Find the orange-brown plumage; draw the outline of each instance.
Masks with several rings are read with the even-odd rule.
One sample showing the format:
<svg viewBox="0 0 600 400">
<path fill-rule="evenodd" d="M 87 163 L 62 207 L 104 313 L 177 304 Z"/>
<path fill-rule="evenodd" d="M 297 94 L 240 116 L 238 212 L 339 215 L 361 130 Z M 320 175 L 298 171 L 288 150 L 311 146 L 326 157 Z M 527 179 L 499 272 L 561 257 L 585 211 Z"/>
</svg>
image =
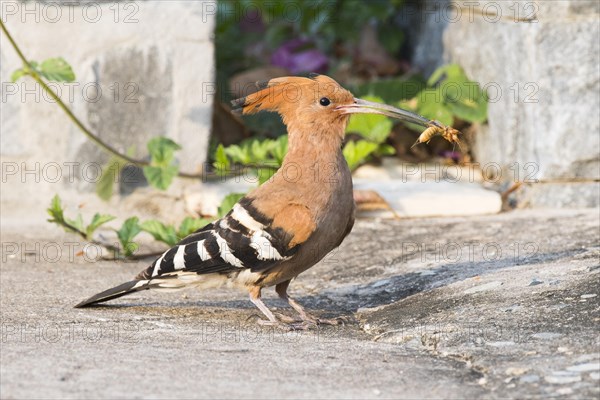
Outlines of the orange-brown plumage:
<svg viewBox="0 0 600 400">
<path fill-rule="evenodd" d="M 227 284 L 247 289 L 252 301 L 268 319 L 267 324 L 282 324 L 260 300 L 261 288 L 270 286 L 298 312 L 302 320 L 300 328 L 316 323 L 333 322 L 312 317 L 295 301 L 286 294 L 291 280 L 315 264 L 341 243 L 351 230 L 354 222 L 354 205 L 351 174 L 341 149 L 347 122 L 351 113 L 373 113 L 382 114 L 429 126 L 438 124 L 403 110 L 354 98 L 352 94 L 328 76 L 319 75 L 308 77 L 285 77 L 272 79 L 258 86 L 257 92 L 232 102 L 235 112 L 245 115 L 265 111 L 279 112 L 288 130 L 289 140 L 288 151 L 280 168 L 270 180 L 241 199 L 227 215 L 187 237 L 156 260 L 132 281 L 100 293 L 81 303 L 76 307 L 85 307 L 144 289 L 178 289 L 190 286 L 202 287 Z"/>
</svg>

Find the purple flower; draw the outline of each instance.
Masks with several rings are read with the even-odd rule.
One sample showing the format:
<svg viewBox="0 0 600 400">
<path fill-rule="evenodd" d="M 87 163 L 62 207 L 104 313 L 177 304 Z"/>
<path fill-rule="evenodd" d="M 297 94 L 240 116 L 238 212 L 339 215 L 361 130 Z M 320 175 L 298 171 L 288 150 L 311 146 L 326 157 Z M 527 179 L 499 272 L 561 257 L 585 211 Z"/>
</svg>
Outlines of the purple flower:
<svg viewBox="0 0 600 400">
<path fill-rule="evenodd" d="M 444 151 L 440 154 L 443 158 L 447 158 L 452 160 L 455 162 L 460 162 L 458 161 L 462 158 L 462 154 L 460 152 L 454 151 Z"/>
<path fill-rule="evenodd" d="M 271 64 L 277 66 L 288 69 L 293 74 L 297 74 L 303 72 L 313 72 L 322 73 L 326 72 L 328 64 L 328 60 L 326 56 L 314 47 L 314 44 L 304 39 L 294 39 L 285 43 L 274 52 L 271 57 Z"/>
</svg>

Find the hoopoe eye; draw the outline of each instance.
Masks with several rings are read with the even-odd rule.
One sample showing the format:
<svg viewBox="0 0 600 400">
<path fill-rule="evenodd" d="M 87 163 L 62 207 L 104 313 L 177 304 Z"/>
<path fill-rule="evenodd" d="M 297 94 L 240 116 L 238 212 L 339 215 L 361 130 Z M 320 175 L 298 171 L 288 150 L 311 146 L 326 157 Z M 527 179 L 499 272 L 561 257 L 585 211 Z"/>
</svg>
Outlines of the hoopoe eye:
<svg viewBox="0 0 600 400">
<path fill-rule="evenodd" d="M 319 100 L 320 105 L 325 107 L 329 105 L 330 105 L 331 101 L 326 97 L 324 97 Z"/>
</svg>

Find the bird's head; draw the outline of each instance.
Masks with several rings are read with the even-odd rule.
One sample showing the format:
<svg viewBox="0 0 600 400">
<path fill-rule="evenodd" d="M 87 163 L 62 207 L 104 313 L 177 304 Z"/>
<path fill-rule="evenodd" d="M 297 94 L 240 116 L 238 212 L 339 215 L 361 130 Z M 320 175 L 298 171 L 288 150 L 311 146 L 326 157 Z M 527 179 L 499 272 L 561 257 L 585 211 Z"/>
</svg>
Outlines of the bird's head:
<svg viewBox="0 0 600 400">
<path fill-rule="evenodd" d="M 242 115 L 254 114 L 263 110 L 278 112 L 290 131 L 295 128 L 306 129 L 322 127 L 331 130 L 338 131 L 342 136 L 351 113 L 364 113 L 381 114 L 425 126 L 431 126 L 434 122 L 411 112 L 382 104 L 370 102 L 356 98 L 334 80 L 324 75 L 313 75 L 308 78 L 302 77 L 285 77 L 275 78 L 257 85 L 260 90 L 245 97 L 232 101 L 233 112 Z"/>
</svg>

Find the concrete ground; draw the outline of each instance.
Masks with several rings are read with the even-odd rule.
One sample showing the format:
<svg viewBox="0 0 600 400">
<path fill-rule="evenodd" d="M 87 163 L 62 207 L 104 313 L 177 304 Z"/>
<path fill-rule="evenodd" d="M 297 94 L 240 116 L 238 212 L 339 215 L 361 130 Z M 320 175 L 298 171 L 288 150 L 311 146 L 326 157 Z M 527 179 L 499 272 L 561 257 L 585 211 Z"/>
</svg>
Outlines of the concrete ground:
<svg viewBox="0 0 600 400">
<path fill-rule="evenodd" d="M 45 398 L 541 398 L 598 398 L 600 394 L 600 281 L 600 214 L 598 209 L 574 210 L 529 210 L 477 217 L 359 221 L 340 249 L 293 282 L 291 292 L 315 313 L 327 316 L 345 315 L 353 321 L 344 326 L 319 328 L 308 332 L 286 332 L 256 325 L 257 312 L 244 294 L 223 289 L 204 292 L 192 291 L 169 293 L 141 292 L 92 309 L 73 309 L 73 305 L 92 294 L 130 279 L 147 264 L 86 260 L 79 253 L 78 239 L 50 227 L 34 230 L 2 225 L 0 397 L 4 399 Z M 266 291 L 267 303 L 281 312 L 290 313 L 271 291 Z"/>
</svg>

